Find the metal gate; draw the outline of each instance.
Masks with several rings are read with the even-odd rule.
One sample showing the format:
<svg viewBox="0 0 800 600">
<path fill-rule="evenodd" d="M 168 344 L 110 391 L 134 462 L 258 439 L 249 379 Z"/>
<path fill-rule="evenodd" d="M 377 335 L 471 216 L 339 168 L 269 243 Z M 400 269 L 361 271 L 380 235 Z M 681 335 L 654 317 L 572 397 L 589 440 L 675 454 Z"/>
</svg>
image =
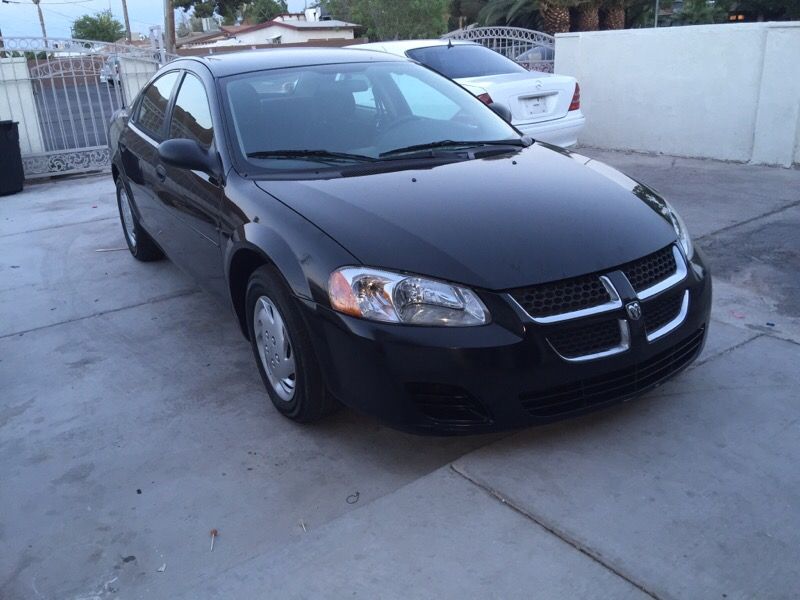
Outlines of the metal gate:
<svg viewBox="0 0 800 600">
<path fill-rule="evenodd" d="M 554 37 L 541 32 L 522 28 L 510 27 L 477 27 L 471 26 L 466 28 L 447 33 L 441 38 L 448 39 L 470 40 L 481 44 L 515 61 L 529 70 L 553 73 L 555 48 Z"/>
<path fill-rule="evenodd" d="M 129 103 L 144 84 L 167 58 L 160 49 L 72 39 L 0 37 L 0 120 L 13 120 L 19 122 L 20 144 L 26 179 L 101 169 L 109 166 L 108 125 L 113 112 Z"/>
</svg>

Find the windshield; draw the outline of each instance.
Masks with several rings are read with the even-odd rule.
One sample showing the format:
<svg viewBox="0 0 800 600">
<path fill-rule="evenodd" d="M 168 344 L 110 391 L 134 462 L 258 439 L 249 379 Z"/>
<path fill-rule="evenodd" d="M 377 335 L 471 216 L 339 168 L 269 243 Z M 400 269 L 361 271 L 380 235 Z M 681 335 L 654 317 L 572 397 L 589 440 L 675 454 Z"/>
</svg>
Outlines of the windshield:
<svg viewBox="0 0 800 600">
<path fill-rule="evenodd" d="M 526 69 L 499 53 L 477 44 L 455 44 L 451 46 L 443 45 L 414 49 L 407 51 L 407 55 L 412 58 L 449 78 L 454 79 L 497 75 L 515 73 L 527 73 Z"/>
<path fill-rule="evenodd" d="M 248 73 L 223 80 L 223 97 L 238 160 L 248 171 L 295 170 L 319 170 L 321 165 L 339 165 L 343 162 L 376 162 L 401 149 L 439 143 L 436 151 L 447 151 L 442 141 L 486 143 L 507 140 L 511 143 L 520 143 L 520 134 L 468 92 L 450 81 L 417 64 L 406 62 L 379 62 L 310 66 Z"/>
</svg>

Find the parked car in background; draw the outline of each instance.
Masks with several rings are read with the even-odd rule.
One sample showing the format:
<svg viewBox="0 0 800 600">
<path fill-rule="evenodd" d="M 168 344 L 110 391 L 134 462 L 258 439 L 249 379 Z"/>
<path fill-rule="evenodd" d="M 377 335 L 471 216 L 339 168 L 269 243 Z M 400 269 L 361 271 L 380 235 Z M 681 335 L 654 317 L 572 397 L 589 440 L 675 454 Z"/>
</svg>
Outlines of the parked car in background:
<svg viewBox="0 0 800 600">
<path fill-rule="evenodd" d="M 285 417 L 304 422 L 321 418 L 341 402 L 402 428 L 422 432 L 468 433 L 513 428 L 574 415 L 631 398 L 662 383 L 690 364 L 701 351 L 709 322 L 711 278 L 679 215 L 655 192 L 606 165 L 524 136 L 463 88 L 413 61 L 381 52 L 306 48 L 269 50 L 178 59 L 162 67 L 129 108 L 118 112 L 110 126 L 112 169 L 124 237 L 132 255 L 143 262 L 166 255 L 233 310 L 273 404 Z M 174 317 L 189 328 L 200 325 L 183 313 Z M 233 403 L 230 388 L 217 391 Z"/>
<path fill-rule="evenodd" d="M 101 83 L 105 83 L 109 85 L 118 85 L 120 81 L 120 75 L 119 58 L 116 56 L 109 56 L 100 71 L 99 79 Z"/>
<path fill-rule="evenodd" d="M 549 47 L 541 46 L 536 46 L 516 56 L 513 60 L 521 66 L 530 71 L 541 71 L 543 67 L 551 67 L 555 57 L 554 49 Z"/>
<path fill-rule="evenodd" d="M 538 140 L 564 147 L 575 145 L 579 134 L 585 123 L 585 118 L 580 108 L 580 88 L 574 77 L 531 71 L 502 55 L 474 42 L 449 40 L 412 40 L 408 41 L 382 42 L 358 45 L 350 48 L 377 50 L 413 59 L 462 85 L 487 104 L 500 103 L 511 109 L 512 124 L 522 132 Z"/>
</svg>

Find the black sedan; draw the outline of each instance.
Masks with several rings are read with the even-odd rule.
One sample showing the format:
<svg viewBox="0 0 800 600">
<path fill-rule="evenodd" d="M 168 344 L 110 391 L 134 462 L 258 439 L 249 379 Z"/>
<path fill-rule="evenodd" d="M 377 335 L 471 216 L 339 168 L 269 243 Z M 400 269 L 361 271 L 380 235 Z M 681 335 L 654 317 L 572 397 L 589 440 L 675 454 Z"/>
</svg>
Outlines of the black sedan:
<svg viewBox="0 0 800 600">
<path fill-rule="evenodd" d="M 528 139 L 466 90 L 413 61 L 365 50 L 277 49 L 179 60 L 167 64 L 146 85 L 128 111 L 117 113 L 111 125 L 113 171 L 124 235 L 133 257 L 145 261 L 167 256 L 235 311 L 274 407 L 291 419 L 306 422 L 321 418 L 341 403 L 375 415 L 396 427 L 419 432 L 479 432 L 545 422 L 625 400 L 654 387 L 690 364 L 703 347 L 709 321 L 711 278 L 679 215 L 656 192 L 597 161 Z"/>
</svg>

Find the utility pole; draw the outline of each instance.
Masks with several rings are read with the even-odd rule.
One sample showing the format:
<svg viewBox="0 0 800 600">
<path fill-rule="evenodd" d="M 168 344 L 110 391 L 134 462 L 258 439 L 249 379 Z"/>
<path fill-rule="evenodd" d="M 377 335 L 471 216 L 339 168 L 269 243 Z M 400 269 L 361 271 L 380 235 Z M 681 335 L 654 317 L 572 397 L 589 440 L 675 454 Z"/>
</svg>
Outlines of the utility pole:
<svg viewBox="0 0 800 600">
<path fill-rule="evenodd" d="M 656 0 L 655 5 L 655 7 L 654 28 L 658 28 L 658 20 L 660 7 L 659 4 L 659 0 Z"/>
<path fill-rule="evenodd" d="M 43 14 L 40 5 L 40 0 L 31 0 L 36 5 L 41 28 L 42 32 L 42 35 L 44 39 L 44 45 L 47 45 L 47 34 L 45 26 Z"/>
<path fill-rule="evenodd" d="M 174 53 L 175 51 L 175 32 L 174 13 L 174 9 L 172 0 L 164 0 L 165 20 L 165 45 L 167 52 Z"/>
<path fill-rule="evenodd" d="M 122 0 L 122 6 L 125 26 L 126 32 L 126 38 L 129 43 L 131 42 L 131 31 L 128 12 L 127 4 L 127 0 Z"/>
</svg>

